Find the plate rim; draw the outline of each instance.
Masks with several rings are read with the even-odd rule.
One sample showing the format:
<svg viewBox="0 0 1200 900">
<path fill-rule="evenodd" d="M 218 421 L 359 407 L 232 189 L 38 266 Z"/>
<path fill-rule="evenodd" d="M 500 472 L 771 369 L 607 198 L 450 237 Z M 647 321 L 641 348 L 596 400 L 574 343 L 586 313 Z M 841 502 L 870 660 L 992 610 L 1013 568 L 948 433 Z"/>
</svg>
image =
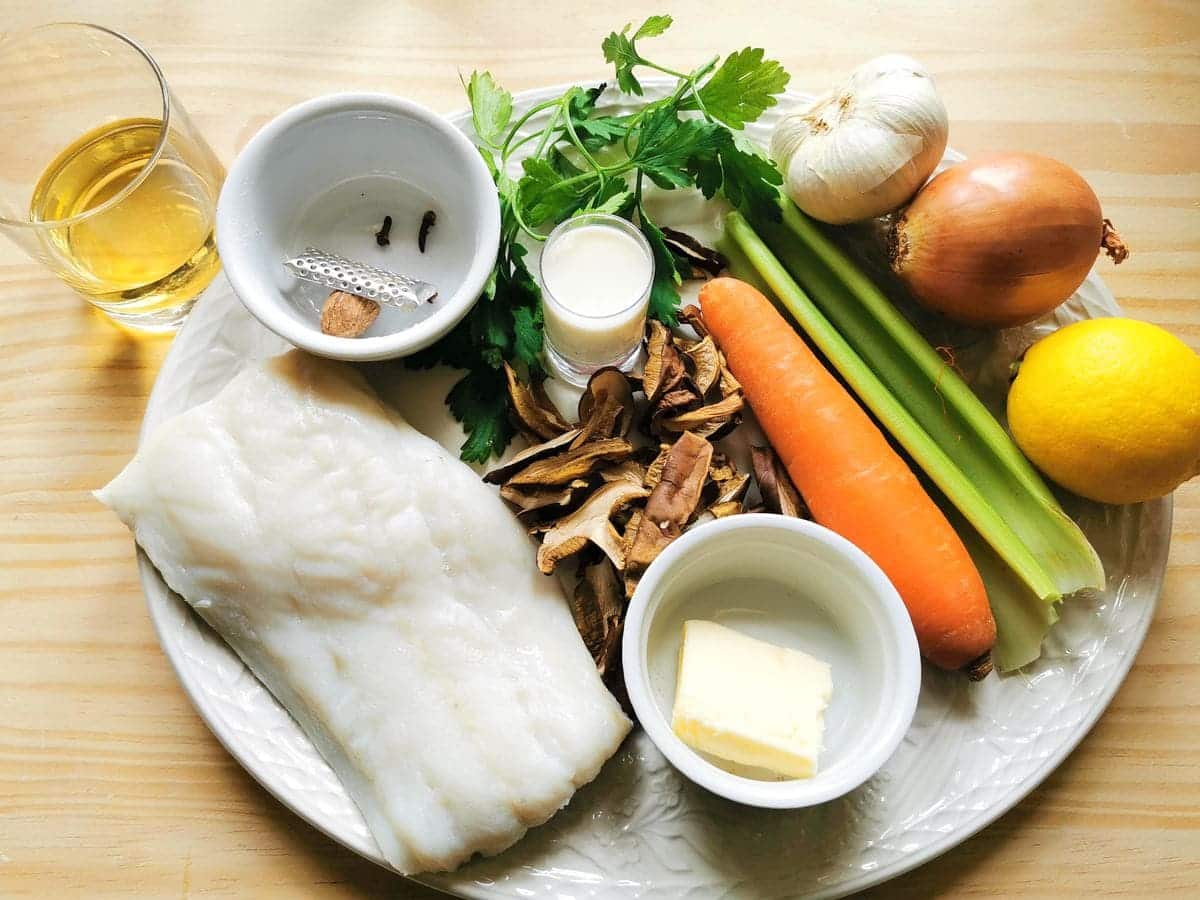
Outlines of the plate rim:
<svg viewBox="0 0 1200 900">
<path fill-rule="evenodd" d="M 1113 667 L 1109 681 L 1097 695 L 1070 735 L 1041 760 L 1018 785 L 1012 786 L 1001 798 L 947 833 L 888 864 L 801 896 L 831 900 L 873 887 L 907 873 L 962 844 L 1013 809 L 1048 778 L 1079 745 L 1102 716 L 1125 681 L 1145 641 L 1159 603 L 1165 579 L 1174 512 L 1173 494 L 1161 500 L 1167 537 L 1161 565 L 1152 574 L 1152 584 L 1148 586 L 1149 608 L 1125 658 Z M 235 735 L 227 735 L 221 722 L 186 671 L 183 649 L 166 635 L 170 605 L 187 603 L 175 598 L 147 556 L 135 543 L 140 585 L 160 645 L 184 691 L 204 723 L 228 754 L 275 800 L 316 830 L 367 860 L 385 868 L 404 879 L 448 895 L 480 900 L 495 900 L 509 896 L 478 882 L 448 887 L 429 876 L 397 874 L 381 857 L 373 856 L 369 847 L 359 846 L 299 810 L 286 795 L 275 790 L 258 770 L 257 762 L 241 752 Z M 185 358 L 179 349 L 204 321 L 194 314 L 189 316 L 173 341 L 149 394 L 138 436 L 138 449 L 162 417 L 159 411 Z M 582 79 L 513 93 L 514 108 L 552 98 L 573 85 L 607 82 L 611 79 Z M 470 127 L 470 110 L 461 107 L 443 116 L 458 128 Z M 643 79 L 644 88 L 655 88 L 674 83 L 671 79 L 658 76 Z M 787 89 L 781 99 L 795 103 L 812 96 L 802 92 Z M 240 301 L 222 272 L 212 286 L 224 283 L 235 303 Z M 194 616 L 189 607 L 184 614 Z"/>
</svg>

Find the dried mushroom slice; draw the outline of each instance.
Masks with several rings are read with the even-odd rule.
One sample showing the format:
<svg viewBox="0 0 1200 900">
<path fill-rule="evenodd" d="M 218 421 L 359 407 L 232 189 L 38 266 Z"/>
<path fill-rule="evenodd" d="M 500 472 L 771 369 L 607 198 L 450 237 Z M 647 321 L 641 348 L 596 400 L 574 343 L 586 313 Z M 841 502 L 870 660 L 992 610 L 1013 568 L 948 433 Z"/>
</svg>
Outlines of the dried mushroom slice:
<svg viewBox="0 0 1200 900">
<path fill-rule="evenodd" d="M 647 467 L 645 477 L 643 482 L 646 487 L 651 488 L 655 487 L 661 479 L 662 472 L 671 450 L 672 444 L 662 443 L 660 447 L 659 453 L 650 463 Z"/>
<path fill-rule="evenodd" d="M 688 371 L 693 384 L 702 396 L 707 396 L 712 388 L 718 384 L 723 367 L 719 352 L 711 336 L 706 336 L 683 351 L 688 361 Z"/>
<path fill-rule="evenodd" d="M 744 407 L 744 399 L 740 393 L 735 393 L 714 403 L 659 419 L 657 423 L 659 429 L 667 434 L 676 433 L 693 432 L 702 437 L 713 438 L 722 435 L 740 423 L 740 414 Z"/>
<path fill-rule="evenodd" d="M 694 237 L 684 232 L 664 226 L 661 230 L 668 248 L 676 257 L 686 262 L 694 269 L 699 269 L 711 277 L 716 277 L 727 268 L 728 263 L 724 256 L 714 249 L 707 247 Z"/>
<path fill-rule="evenodd" d="M 742 391 L 742 386 L 729 369 L 724 356 L 722 352 L 720 356 L 721 367 L 719 379 L 719 392 L 722 397 L 727 397 L 736 393 L 741 395 Z"/>
<path fill-rule="evenodd" d="M 679 387 L 662 396 L 657 403 L 650 406 L 646 412 L 648 423 L 645 427 L 651 435 L 661 438 L 677 433 L 663 427 L 662 422 L 682 413 L 696 410 L 702 407 L 703 400 L 687 382 L 681 382 Z"/>
<path fill-rule="evenodd" d="M 599 470 L 600 477 L 605 482 L 624 480 L 640 486 L 644 485 L 646 474 L 645 468 L 636 459 L 629 459 Z"/>
<path fill-rule="evenodd" d="M 750 482 L 750 474 L 736 474 L 727 480 L 717 482 L 718 492 L 714 504 L 720 504 L 728 502 L 735 502 L 742 506 L 747 495 Z"/>
<path fill-rule="evenodd" d="M 483 480 L 488 483 L 497 484 L 505 482 L 514 474 L 532 463 L 542 459 L 561 450 L 565 451 L 572 443 L 579 432 L 576 428 L 543 443 L 528 448 L 515 455 L 511 460 L 496 467 L 483 476 Z"/>
<path fill-rule="evenodd" d="M 643 514 L 643 509 L 639 507 L 632 507 L 632 512 L 622 534 L 622 554 L 627 561 L 632 548 Z"/>
<path fill-rule="evenodd" d="M 730 501 L 719 502 L 708 507 L 707 512 L 711 514 L 714 518 L 721 518 L 742 513 L 742 501 L 732 500 Z"/>
<path fill-rule="evenodd" d="M 578 412 L 581 432 L 574 443 L 576 447 L 595 439 L 627 436 L 632 428 L 635 412 L 634 391 L 626 375 L 615 367 L 607 367 L 599 370 L 592 375 L 579 401 Z"/>
<path fill-rule="evenodd" d="M 622 461 L 631 457 L 635 448 L 623 438 L 612 438 L 593 442 L 568 450 L 564 453 L 537 461 L 527 466 L 509 479 L 508 483 L 514 485 L 560 485 L 592 474 L 606 463 Z"/>
<path fill-rule="evenodd" d="M 713 449 L 708 441 L 686 431 L 674 444 L 666 458 L 660 479 L 650 493 L 624 566 L 626 595 L 631 596 L 641 576 L 652 561 L 682 532 L 695 513 L 708 472 Z"/>
<path fill-rule="evenodd" d="M 512 413 L 521 430 L 544 440 L 549 440 L 571 430 L 570 424 L 564 421 L 541 389 L 536 396 L 532 389 L 521 381 L 511 366 L 505 363 L 504 367 Z"/>
<path fill-rule="evenodd" d="M 727 481 L 738 475 L 736 466 L 726 453 L 714 450 L 709 470 L 708 477 L 711 482 L 721 483 Z"/>
<path fill-rule="evenodd" d="M 500 488 L 501 497 L 515 507 L 519 519 L 525 521 L 537 514 L 554 513 L 556 508 L 562 510 L 571 505 L 575 498 L 576 492 L 588 486 L 588 482 L 582 479 L 578 479 L 565 485 L 548 487 L 530 486 L 525 487 L 509 485 L 505 485 Z"/>
<path fill-rule="evenodd" d="M 709 331 L 703 320 L 701 310 L 697 306 L 689 304 L 681 310 L 680 315 L 681 319 L 693 328 L 699 338 L 702 339 L 709 336 Z"/>
<path fill-rule="evenodd" d="M 647 357 L 642 378 L 642 389 L 651 407 L 654 407 L 662 396 L 678 387 L 686 376 L 686 368 L 682 358 L 674 346 L 669 329 L 659 321 L 651 320 L 648 325 L 649 331 L 647 339 Z"/>
<path fill-rule="evenodd" d="M 611 518 L 617 510 L 633 501 L 647 496 L 648 490 L 621 480 L 604 485 L 589 497 L 579 508 L 547 529 L 537 553 L 537 564 L 542 573 L 551 574 L 559 562 L 583 549 L 590 543 L 601 549 L 618 568 L 623 568 L 625 556 L 622 545 L 622 537 L 611 524 Z"/>
<path fill-rule="evenodd" d="M 809 514 L 806 506 L 778 457 L 770 447 L 754 446 L 752 450 L 752 464 L 766 511 L 798 518 L 808 518 Z"/>
<path fill-rule="evenodd" d="M 750 481 L 749 474 L 738 472 L 736 465 L 725 453 L 714 451 L 708 473 L 708 479 L 703 490 L 701 503 L 713 519 L 742 512 Z"/>
<path fill-rule="evenodd" d="M 571 608 L 578 629 L 602 677 L 611 671 L 616 661 L 624 615 L 624 597 L 618 571 L 608 559 L 602 559 L 597 562 L 583 567 L 580 580 L 576 587 Z"/>
</svg>

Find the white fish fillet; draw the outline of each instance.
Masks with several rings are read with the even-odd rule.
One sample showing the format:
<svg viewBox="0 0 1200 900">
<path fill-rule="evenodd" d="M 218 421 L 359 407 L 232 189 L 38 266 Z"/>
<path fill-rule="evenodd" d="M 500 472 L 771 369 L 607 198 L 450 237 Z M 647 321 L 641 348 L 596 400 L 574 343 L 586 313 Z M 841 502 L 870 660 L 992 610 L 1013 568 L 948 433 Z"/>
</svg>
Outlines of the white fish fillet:
<svg viewBox="0 0 1200 900">
<path fill-rule="evenodd" d="M 472 471 L 385 406 L 351 367 L 294 352 L 242 371 L 216 398 L 165 423 L 151 435 L 124 471 L 97 496 L 121 517 L 162 575 L 233 648 L 301 725 L 358 805 L 386 858 L 402 873 L 452 869 L 476 852 L 498 854 L 567 803 L 576 788 L 592 780 L 632 727 L 595 672 L 556 582 L 537 572 L 527 535 L 495 494 Z"/>
</svg>

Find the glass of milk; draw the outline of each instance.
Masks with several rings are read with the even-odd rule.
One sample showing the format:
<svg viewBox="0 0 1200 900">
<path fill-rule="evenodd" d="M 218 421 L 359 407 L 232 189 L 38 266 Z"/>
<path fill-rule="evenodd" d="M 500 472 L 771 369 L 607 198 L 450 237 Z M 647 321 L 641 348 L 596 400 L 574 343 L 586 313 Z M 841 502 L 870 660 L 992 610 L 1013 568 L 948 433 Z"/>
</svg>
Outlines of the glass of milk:
<svg viewBox="0 0 1200 900">
<path fill-rule="evenodd" d="M 540 264 L 546 357 L 560 378 L 582 386 L 595 370 L 611 365 L 626 370 L 634 365 L 641 348 L 654 269 L 653 255 L 647 240 L 637 228 L 622 218 L 605 214 L 588 214 L 566 220 L 551 232 L 543 248 Z"/>
</svg>

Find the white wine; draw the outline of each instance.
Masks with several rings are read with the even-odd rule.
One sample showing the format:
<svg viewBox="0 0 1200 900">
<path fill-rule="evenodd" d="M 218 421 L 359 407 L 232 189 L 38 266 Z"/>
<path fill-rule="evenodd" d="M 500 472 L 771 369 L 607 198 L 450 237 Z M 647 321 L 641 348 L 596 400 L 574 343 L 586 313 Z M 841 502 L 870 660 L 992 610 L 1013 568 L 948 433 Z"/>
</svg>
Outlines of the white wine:
<svg viewBox="0 0 1200 900">
<path fill-rule="evenodd" d="M 221 181 L 220 167 L 210 156 L 192 161 L 181 156 L 176 142 L 169 140 L 143 180 L 125 196 L 106 206 L 142 174 L 158 147 L 163 123 L 159 120 L 138 118 L 109 123 L 84 135 L 62 152 L 43 172 L 32 194 L 31 213 L 34 221 L 53 222 L 72 218 L 90 210 L 95 212 L 75 223 L 48 230 L 47 250 L 65 262 L 63 277 L 75 288 L 91 296 L 101 307 L 139 316 L 172 309 L 194 298 L 213 278 L 220 267 L 214 236 L 215 192 Z"/>
</svg>

